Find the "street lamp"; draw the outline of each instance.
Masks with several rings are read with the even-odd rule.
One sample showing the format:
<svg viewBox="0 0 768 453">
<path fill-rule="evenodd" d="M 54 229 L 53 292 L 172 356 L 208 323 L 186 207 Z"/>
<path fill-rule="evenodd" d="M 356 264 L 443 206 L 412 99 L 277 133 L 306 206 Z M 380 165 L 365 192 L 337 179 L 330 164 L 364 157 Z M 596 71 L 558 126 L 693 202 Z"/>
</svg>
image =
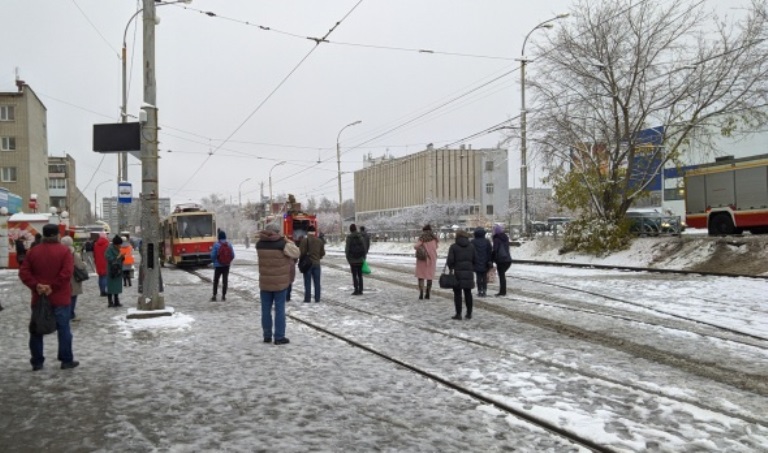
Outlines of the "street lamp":
<svg viewBox="0 0 768 453">
<path fill-rule="evenodd" d="M 143 12 L 145 8 L 141 8 L 134 13 L 129 19 L 124 30 L 122 51 L 121 55 L 122 69 L 122 93 L 121 120 L 122 124 L 127 122 L 127 54 L 127 34 L 129 26 L 138 15 Z M 118 166 L 118 181 L 124 182 L 128 180 L 128 173 L 127 152 L 121 152 L 119 157 Z M 118 231 L 126 230 L 127 220 L 127 207 L 122 204 L 118 204 Z M 155 3 L 155 6 L 160 6 L 181 3 L 189 4 L 193 0 L 175 0 L 177 1 L 159 2 Z"/>
<path fill-rule="evenodd" d="M 270 199 L 269 212 L 271 216 L 273 213 L 273 207 L 272 186 L 272 170 L 276 167 L 287 163 L 286 161 L 282 161 L 272 166 L 269 172 L 269 187 Z"/>
<path fill-rule="evenodd" d="M 340 239 L 344 238 L 343 221 L 342 206 L 343 202 L 342 193 L 341 177 L 340 158 L 340 138 L 341 134 L 346 128 L 360 124 L 361 124 L 362 120 L 358 120 L 349 124 L 348 124 L 341 129 L 337 135 L 337 161 L 338 181 L 339 203 L 339 217 Z"/>
<path fill-rule="evenodd" d="M 539 29 L 545 29 L 554 27 L 551 22 L 568 17 L 570 14 L 560 14 L 555 17 L 542 22 L 535 26 L 525 37 L 522 48 L 520 61 L 521 63 L 521 166 L 520 170 L 521 174 L 521 235 L 527 236 L 528 232 L 527 191 L 527 161 L 526 122 L 525 89 L 525 70 L 528 60 L 525 56 L 525 48 L 527 41 L 532 33 Z"/>
<path fill-rule="evenodd" d="M 97 221 L 98 219 L 98 215 L 97 192 L 99 187 L 104 184 L 113 180 L 111 179 L 103 181 L 96 186 L 94 190 L 94 216 Z"/>
<path fill-rule="evenodd" d="M 238 202 L 239 208 L 242 208 L 241 199 L 241 190 L 242 184 L 250 180 L 251 180 L 250 176 L 249 178 L 247 178 L 240 183 L 238 187 Z"/>
</svg>

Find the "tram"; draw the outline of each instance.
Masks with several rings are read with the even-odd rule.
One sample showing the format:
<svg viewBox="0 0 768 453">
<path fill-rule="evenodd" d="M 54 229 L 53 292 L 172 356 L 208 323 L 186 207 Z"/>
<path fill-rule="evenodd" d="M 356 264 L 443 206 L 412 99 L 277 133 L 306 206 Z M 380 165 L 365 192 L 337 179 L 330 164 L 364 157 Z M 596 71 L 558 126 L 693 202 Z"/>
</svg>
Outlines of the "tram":
<svg viewBox="0 0 768 453">
<path fill-rule="evenodd" d="M 161 265 L 172 264 L 178 267 L 201 267 L 208 266 L 212 261 L 210 255 L 212 249 L 217 239 L 217 233 L 214 213 L 208 212 L 197 204 L 189 203 L 176 206 L 172 214 L 162 222 Z"/>
</svg>

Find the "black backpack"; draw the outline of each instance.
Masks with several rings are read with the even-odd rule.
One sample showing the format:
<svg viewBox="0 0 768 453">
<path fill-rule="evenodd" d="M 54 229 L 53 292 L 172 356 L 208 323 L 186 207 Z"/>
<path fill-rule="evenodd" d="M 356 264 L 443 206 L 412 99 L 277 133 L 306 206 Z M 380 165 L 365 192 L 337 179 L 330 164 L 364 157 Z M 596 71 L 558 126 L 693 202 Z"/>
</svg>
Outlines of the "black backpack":
<svg viewBox="0 0 768 453">
<path fill-rule="evenodd" d="M 357 235 L 352 237 L 350 244 L 349 251 L 349 256 L 354 259 L 360 259 L 365 257 L 366 253 L 365 245 L 361 236 Z"/>
</svg>

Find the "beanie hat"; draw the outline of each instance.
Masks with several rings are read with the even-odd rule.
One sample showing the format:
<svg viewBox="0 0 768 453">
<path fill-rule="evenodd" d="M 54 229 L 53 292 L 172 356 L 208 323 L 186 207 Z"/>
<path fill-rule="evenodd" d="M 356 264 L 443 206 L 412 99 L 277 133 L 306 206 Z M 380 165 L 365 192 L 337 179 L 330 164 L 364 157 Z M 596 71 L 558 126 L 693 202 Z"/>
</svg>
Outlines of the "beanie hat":
<svg viewBox="0 0 768 453">
<path fill-rule="evenodd" d="M 66 236 L 62 237 L 60 242 L 64 245 L 69 246 L 73 246 L 73 239 L 69 236 Z"/>
<path fill-rule="evenodd" d="M 43 237 L 54 237 L 58 236 L 59 232 L 58 226 L 53 224 L 46 224 L 43 228 Z"/>
<path fill-rule="evenodd" d="M 115 235 L 115 236 L 112 241 L 113 244 L 116 245 L 121 245 L 123 241 L 121 237 L 119 235 Z"/>
<path fill-rule="evenodd" d="M 494 225 L 493 229 L 493 233 L 495 234 L 499 234 L 503 232 L 503 228 L 502 226 L 497 224 L 498 225 Z"/>
<path fill-rule="evenodd" d="M 307 229 L 307 231 L 312 232 L 316 231 L 316 229 L 314 225 L 309 225 Z"/>
<path fill-rule="evenodd" d="M 270 223 L 265 226 L 265 230 L 269 232 L 276 233 L 280 233 L 280 227 L 278 224 L 274 223 Z"/>
<path fill-rule="evenodd" d="M 226 235 L 225 231 L 220 229 L 218 232 L 218 239 L 221 240 L 226 240 Z"/>
</svg>

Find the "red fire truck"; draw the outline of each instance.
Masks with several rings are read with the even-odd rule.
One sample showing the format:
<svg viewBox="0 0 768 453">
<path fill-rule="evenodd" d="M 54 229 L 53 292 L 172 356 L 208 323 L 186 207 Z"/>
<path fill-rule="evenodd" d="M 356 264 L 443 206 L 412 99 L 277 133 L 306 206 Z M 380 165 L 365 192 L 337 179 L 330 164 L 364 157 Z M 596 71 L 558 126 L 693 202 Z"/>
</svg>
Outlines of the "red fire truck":
<svg viewBox="0 0 768 453">
<path fill-rule="evenodd" d="M 695 228 L 707 228 L 709 235 L 719 235 L 740 234 L 744 231 L 749 231 L 754 234 L 768 234 L 768 154 L 745 158 L 735 159 L 728 157 L 717 159 L 715 163 L 703 165 L 685 174 L 686 224 L 690 227 Z"/>
<path fill-rule="evenodd" d="M 277 214 L 266 216 L 264 225 L 274 222 L 277 222 L 281 227 L 281 233 L 297 242 L 304 236 L 308 235 L 308 227 L 311 225 L 315 227 L 314 236 L 318 236 L 319 230 L 316 215 L 304 213 L 301 209 L 301 204 L 296 202 L 294 196 L 289 194 L 289 200 L 280 206 L 277 206 Z"/>
</svg>

